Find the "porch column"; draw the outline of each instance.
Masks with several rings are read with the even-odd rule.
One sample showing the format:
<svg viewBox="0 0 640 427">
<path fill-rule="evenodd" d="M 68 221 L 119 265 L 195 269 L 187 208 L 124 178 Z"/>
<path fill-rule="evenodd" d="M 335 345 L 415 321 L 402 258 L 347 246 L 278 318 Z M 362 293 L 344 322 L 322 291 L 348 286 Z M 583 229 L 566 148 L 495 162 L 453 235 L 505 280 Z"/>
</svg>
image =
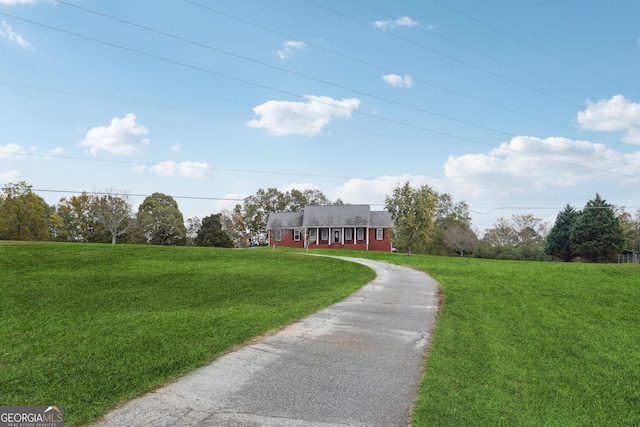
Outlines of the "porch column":
<svg viewBox="0 0 640 427">
<path fill-rule="evenodd" d="M 331 246 L 332 240 L 332 229 L 333 228 L 329 227 L 328 232 L 328 245 Z"/>
<path fill-rule="evenodd" d="M 344 245 L 345 241 L 344 233 L 345 229 L 343 226 L 341 233 L 341 244 Z"/>
<path fill-rule="evenodd" d="M 319 244 L 320 237 L 320 233 L 319 228 L 316 228 L 316 246 L 320 245 Z"/>
<path fill-rule="evenodd" d="M 366 250 L 370 249 L 369 248 L 369 232 L 370 230 L 368 226 L 366 228 Z"/>
<path fill-rule="evenodd" d="M 358 228 L 354 227 L 353 232 L 353 237 L 354 247 L 357 243 L 357 229 Z"/>
</svg>

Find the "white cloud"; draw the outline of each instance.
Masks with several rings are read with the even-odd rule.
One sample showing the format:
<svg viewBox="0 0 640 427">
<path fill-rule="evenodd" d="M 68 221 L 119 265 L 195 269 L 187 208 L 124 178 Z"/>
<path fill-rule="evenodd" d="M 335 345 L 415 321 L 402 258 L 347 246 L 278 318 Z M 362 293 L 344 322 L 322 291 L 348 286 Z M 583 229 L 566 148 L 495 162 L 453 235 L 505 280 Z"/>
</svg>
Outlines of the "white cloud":
<svg viewBox="0 0 640 427">
<path fill-rule="evenodd" d="M 640 177 L 637 167 L 633 166 L 640 153 L 625 154 L 609 149 L 604 145 L 585 141 L 576 141 L 561 137 L 540 138 L 518 136 L 485 154 L 469 154 L 461 156 L 450 156 L 444 166 L 445 176 L 462 191 L 458 191 L 473 201 L 485 202 L 498 200 L 507 196 L 513 191 L 567 187 L 572 187 L 584 182 L 611 182 L 617 180 L 621 182 L 630 179 L 619 174 Z"/>
<path fill-rule="evenodd" d="M 401 76 L 397 74 L 387 74 L 382 77 L 383 80 L 389 84 L 394 87 L 409 88 L 412 86 L 412 76 L 408 75 Z"/>
<path fill-rule="evenodd" d="M 135 153 L 141 150 L 145 145 L 149 144 L 149 139 L 142 137 L 150 132 L 147 128 L 137 123 L 135 114 L 129 113 L 123 118 L 113 118 L 109 127 L 95 127 L 87 133 L 84 140 L 79 143 L 80 146 L 90 148 L 90 154 L 95 155 L 101 150 L 107 151 L 112 153 L 125 155 Z"/>
<path fill-rule="evenodd" d="M 359 107 L 361 101 L 355 98 L 339 100 L 324 96 L 313 96 L 309 95 L 305 97 L 309 102 L 269 101 L 252 109 L 259 118 L 248 121 L 247 126 L 254 128 L 265 128 L 271 135 L 280 136 L 296 135 L 305 136 L 316 136 L 321 133 L 323 127 L 329 124 L 333 118 L 350 118 L 353 111 Z"/>
<path fill-rule="evenodd" d="M 17 181 L 19 176 L 21 175 L 21 172 L 16 170 L 11 170 L 4 172 L 0 173 L 0 184 L 5 184 Z"/>
<path fill-rule="evenodd" d="M 297 50 L 301 50 L 305 48 L 306 44 L 302 41 L 297 41 L 291 40 L 283 43 L 283 49 L 278 51 L 277 54 L 281 59 L 286 59 L 294 56 Z"/>
<path fill-rule="evenodd" d="M 309 190 L 317 190 L 319 189 L 315 184 L 311 183 L 292 183 L 287 185 L 286 185 L 279 188 L 279 191 L 284 192 L 282 193 L 287 192 L 295 189 L 296 190 L 302 191 Z"/>
<path fill-rule="evenodd" d="M 66 153 L 65 152 L 64 148 L 60 147 L 57 147 L 52 149 L 47 152 L 51 155 L 60 155 L 64 153 Z"/>
<path fill-rule="evenodd" d="M 608 100 L 603 99 L 595 103 L 587 100 L 587 108 L 583 111 L 578 112 L 577 119 L 580 128 L 598 131 L 627 131 L 621 141 L 631 144 L 640 144 L 640 104 L 631 102 L 622 95 L 616 95 Z"/>
<path fill-rule="evenodd" d="M 385 21 L 374 21 L 371 25 L 381 30 L 396 29 L 394 28 L 403 27 L 410 28 L 420 26 L 419 22 L 415 21 L 411 18 L 407 16 L 405 16 L 396 20 L 390 21 L 389 20 Z"/>
<path fill-rule="evenodd" d="M 149 172 L 155 173 L 162 176 L 171 177 L 181 177 L 199 179 L 206 177 L 209 169 L 209 164 L 202 162 L 198 162 L 186 161 L 178 163 L 171 161 L 165 161 L 153 166 L 149 167 Z"/>
<path fill-rule="evenodd" d="M 131 169 L 131 171 L 136 172 L 142 172 L 146 171 L 147 167 L 147 165 L 143 163 L 138 163 L 136 162 Z"/>
<path fill-rule="evenodd" d="M 327 196 L 333 200 L 340 198 L 344 203 L 355 204 L 375 204 L 374 209 L 378 210 L 383 208 L 385 196 L 390 196 L 396 187 L 403 184 L 408 181 L 412 187 L 418 187 L 427 184 L 433 187 L 431 180 L 427 177 L 422 175 L 413 175 L 406 174 L 398 176 L 382 176 L 372 180 L 357 178 L 351 179 L 330 192 Z"/>
<path fill-rule="evenodd" d="M 12 29 L 12 28 L 7 22 L 3 20 L 0 26 L 0 37 L 6 38 L 12 42 L 16 43 L 19 46 L 26 49 L 33 50 L 33 45 L 29 42 L 23 37 Z M 12 4 L 10 3 L 4 3 L 7 4 Z"/>
<path fill-rule="evenodd" d="M 181 150 L 181 145 L 179 142 L 169 148 L 173 152 L 177 152 Z"/>
<path fill-rule="evenodd" d="M 24 148 L 18 145 L 10 143 L 11 144 L 3 145 L 5 146 L 0 145 L 0 159 L 9 157 L 14 156 L 18 156 L 18 157 L 25 153 L 25 152 Z"/>
<path fill-rule="evenodd" d="M 12 6 L 10 5 L 25 4 L 32 4 L 37 2 L 39 0 L 0 0 L 0 4 L 3 5 L 7 5 Z"/>
<path fill-rule="evenodd" d="M 237 204 L 242 204 L 244 199 L 249 195 L 241 193 L 228 193 L 223 196 L 223 200 L 218 200 L 216 204 L 216 210 L 219 212 L 223 210 L 228 210 L 230 211 L 234 209 Z"/>
</svg>

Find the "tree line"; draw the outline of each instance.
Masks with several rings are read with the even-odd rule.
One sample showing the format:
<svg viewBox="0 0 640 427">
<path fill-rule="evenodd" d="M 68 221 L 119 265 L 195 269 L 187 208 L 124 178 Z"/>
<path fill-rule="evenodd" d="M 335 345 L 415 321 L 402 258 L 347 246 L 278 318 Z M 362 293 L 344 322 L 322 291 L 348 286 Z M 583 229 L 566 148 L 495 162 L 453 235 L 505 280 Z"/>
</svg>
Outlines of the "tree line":
<svg viewBox="0 0 640 427">
<path fill-rule="evenodd" d="M 260 189 L 233 208 L 201 218 L 191 217 L 185 221 L 176 201 L 170 195 L 155 193 L 146 197 L 135 211 L 128 192 L 108 189 L 98 193 L 84 193 L 60 199 L 56 205 L 50 206 L 24 182 L 5 185 L 0 194 L 0 240 L 44 240 L 78 242 L 141 243 L 163 245 L 188 245 L 230 247 L 258 246 L 267 244 L 267 222 L 270 212 L 299 212 L 306 206 L 343 205 L 342 199 L 331 200 L 318 189 L 281 191 L 275 188 Z M 624 248 L 640 252 L 640 209 L 633 215 L 608 203 L 598 195 L 587 203 L 581 212 L 569 205 L 558 214 L 555 224 L 551 226 L 532 214 L 512 215 L 509 219 L 499 218 L 493 226 L 480 234 L 472 225 L 469 207 L 465 201 L 455 201 L 449 193 L 437 193 L 427 185 L 415 188 L 407 182 L 398 186 L 385 199 L 385 209 L 391 214 L 395 227 L 392 233 L 393 244 L 400 252 L 439 255 L 473 256 L 484 258 L 535 260 L 557 259 L 567 261 L 578 258 L 589 261 L 611 261 Z"/>
</svg>

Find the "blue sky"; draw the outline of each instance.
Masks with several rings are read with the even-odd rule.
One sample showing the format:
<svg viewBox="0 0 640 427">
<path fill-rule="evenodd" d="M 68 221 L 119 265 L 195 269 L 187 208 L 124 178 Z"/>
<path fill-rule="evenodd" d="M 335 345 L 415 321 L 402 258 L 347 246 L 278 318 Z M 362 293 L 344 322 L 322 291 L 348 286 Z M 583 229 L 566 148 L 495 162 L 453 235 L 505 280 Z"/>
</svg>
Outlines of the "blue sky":
<svg viewBox="0 0 640 427">
<path fill-rule="evenodd" d="M 500 217 L 531 213 L 550 222 L 567 203 L 580 208 L 596 194 L 634 213 L 640 206 L 637 189 L 640 182 L 640 35 L 640 3 L 628 1 L 588 2 L 573 0 L 508 1 L 436 0 L 413 1 L 317 0 L 234 1 L 230 0 L 109 0 L 0 0 L 0 185 L 24 180 L 51 204 L 78 191 L 122 190 L 134 194 L 135 209 L 145 196 L 158 191 L 175 197 L 185 218 L 220 212 L 261 188 L 319 188 L 331 199 L 340 198 L 347 203 L 368 203 L 380 208 L 395 186 L 408 180 L 414 185 L 426 184 L 470 205 L 475 226 L 483 230 Z"/>
</svg>

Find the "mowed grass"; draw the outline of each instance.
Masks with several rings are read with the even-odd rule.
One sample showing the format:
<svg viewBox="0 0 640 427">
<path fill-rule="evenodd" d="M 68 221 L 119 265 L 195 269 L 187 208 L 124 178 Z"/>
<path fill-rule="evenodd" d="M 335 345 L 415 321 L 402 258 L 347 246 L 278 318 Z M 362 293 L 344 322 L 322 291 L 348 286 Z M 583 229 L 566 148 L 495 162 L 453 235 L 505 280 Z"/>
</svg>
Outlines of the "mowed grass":
<svg viewBox="0 0 640 427">
<path fill-rule="evenodd" d="M 162 384 L 208 362 L 231 348 L 343 299 L 374 278 L 374 273 L 364 266 L 328 258 L 302 256 L 296 253 L 258 249 L 237 250 L 205 248 L 91 244 L 13 243 L 2 242 L 0 249 L 0 405 L 65 405 L 65 425 L 72 426 L 93 420 L 118 403 Z"/>
<path fill-rule="evenodd" d="M 366 256 L 427 271 L 444 289 L 444 303 L 438 319 L 413 417 L 413 426 L 640 426 L 640 265 L 630 265 L 503 261 L 351 252 L 351 256 Z"/>
</svg>

